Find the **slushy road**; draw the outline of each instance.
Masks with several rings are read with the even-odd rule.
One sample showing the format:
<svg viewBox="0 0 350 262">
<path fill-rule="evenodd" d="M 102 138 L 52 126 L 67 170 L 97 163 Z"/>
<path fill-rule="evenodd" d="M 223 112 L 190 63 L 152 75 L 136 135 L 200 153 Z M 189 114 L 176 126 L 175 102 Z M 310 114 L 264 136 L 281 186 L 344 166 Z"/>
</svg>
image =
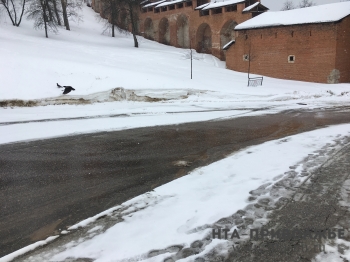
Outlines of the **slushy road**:
<svg viewBox="0 0 350 262">
<path fill-rule="evenodd" d="M 350 123 L 350 108 L 339 108 L 330 110 L 314 111 L 287 111 L 282 113 L 260 116 L 236 118 L 227 120 L 142 128 L 113 132 L 105 132 L 37 141 L 4 145 L 0 145 L 0 257 L 53 234 L 58 230 L 67 227 L 156 187 L 182 176 L 197 167 L 206 165 L 223 158 L 227 155 L 248 146 L 333 124 Z M 181 160 L 185 165 L 177 164 Z"/>
</svg>

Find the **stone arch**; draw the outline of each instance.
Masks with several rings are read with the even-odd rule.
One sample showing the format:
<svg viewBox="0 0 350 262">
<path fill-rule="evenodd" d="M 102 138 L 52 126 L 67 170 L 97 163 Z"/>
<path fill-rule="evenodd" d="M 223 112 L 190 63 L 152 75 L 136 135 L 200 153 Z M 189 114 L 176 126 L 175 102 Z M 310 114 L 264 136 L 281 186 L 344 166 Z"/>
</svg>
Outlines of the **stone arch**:
<svg viewBox="0 0 350 262">
<path fill-rule="evenodd" d="M 151 18 L 147 18 L 144 23 L 144 37 L 151 40 L 154 40 L 154 29 L 153 22 Z"/>
<path fill-rule="evenodd" d="M 95 0 L 94 3 L 93 7 L 94 5 L 94 11 L 96 12 L 100 12 L 100 7 L 99 9 L 100 5 L 100 0 Z"/>
<path fill-rule="evenodd" d="M 234 29 L 237 25 L 238 24 L 234 21 L 232 20 L 228 20 L 223 26 L 220 32 L 220 58 L 223 60 L 225 60 L 225 52 L 222 50 L 223 46 L 230 42 L 230 41 L 235 39 L 235 34 Z"/>
<path fill-rule="evenodd" d="M 185 48 L 189 48 L 190 46 L 189 24 L 188 18 L 183 14 L 179 15 L 176 22 L 177 32 L 177 45 L 180 47 Z"/>
<path fill-rule="evenodd" d="M 135 34 L 140 35 L 140 22 L 138 18 L 135 25 L 135 30 L 136 30 Z"/>
<path fill-rule="evenodd" d="M 119 17 L 119 21 L 118 25 L 121 29 L 126 30 L 128 30 L 128 17 L 127 12 L 121 12 L 120 16 Z"/>
<path fill-rule="evenodd" d="M 212 52 L 212 34 L 210 26 L 206 23 L 202 23 L 198 28 L 196 36 L 197 42 L 197 52 L 211 54 Z"/>
<path fill-rule="evenodd" d="M 164 17 L 164 18 L 161 19 L 159 25 L 159 42 L 163 44 L 169 45 L 170 43 L 170 32 L 169 23 L 168 19 Z"/>
</svg>

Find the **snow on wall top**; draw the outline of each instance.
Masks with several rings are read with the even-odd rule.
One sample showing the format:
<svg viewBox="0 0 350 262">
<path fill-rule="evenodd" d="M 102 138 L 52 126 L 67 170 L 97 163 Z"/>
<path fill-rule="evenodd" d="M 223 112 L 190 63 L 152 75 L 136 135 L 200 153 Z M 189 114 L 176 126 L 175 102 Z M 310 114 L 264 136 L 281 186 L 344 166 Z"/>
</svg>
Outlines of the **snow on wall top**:
<svg viewBox="0 0 350 262">
<path fill-rule="evenodd" d="M 241 12 L 248 12 L 249 11 L 260 4 L 260 2 L 258 2 L 254 3 L 254 4 L 249 6 L 242 10 L 244 11 Z"/>
<path fill-rule="evenodd" d="M 184 2 L 184 0 L 177 0 L 173 1 L 167 1 L 160 4 L 156 6 L 156 8 L 164 6 L 171 5 L 177 3 Z"/>
<path fill-rule="evenodd" d="M 350 14 L 350 2 L 339 2 L 341 3 L 328 4 L 310 7 L 291 10 L 285 11 L 271 12 L 267 12 L 260 15 L 247 21 L 242 23 L 235 27 L 235 30 L 251 29 L 255 28 L 270 27 L 290 25 L 303 24 L 318 23 L 335 22 L 340 20 L 344 18 Z"/>
<path fill-rule="evenodd" d="M 204 7 L 209 5 L 209 3 L 205 3 L 207 4 L 203 4 L 195 8 L 195 10 L 199 10 L 203 8 Z"/>
<path fill-rule="evenodd" d="M 225 50 L 227 50 L 231 45 L 235 43 L 235 40 L 231 40 L 231 41 L 224 45 L 222 49 Z"/>
<path fill-rule="evenodd" d="M 167 0 L 163 0 L 159 1 L 145 5 L 145 6 L 142 7 L 145 8 L 157 5 L 166 1 Z"/>
<path fill-rule="evenodd" d="M 221 7 L 235 4 L 244 2 L 246 0 L 230 0 L 224 1 L 226 0 L 221 1 L 213 0 L 209 3 L 207 3 L 202 5 L 195 8 L 195 10 L 200 10 L 198 9 L 206 10 Z M 185 2 L 187 0 L 176 0 L 170 1 L 166 0 L 163 0 L 159 1 L 147 4 L 148 5 L 143 6 L 143 8 L 145 8 L 153 6 L 156 8 L 173 4 L 181 2 Z"/>
<path fill-rule="evenodd" d="M 244 2 L 244 0 L 229 0 L 227 1 L 217 1 L 209 3 L 207 6 L 202 9 L 202 10 L 206 10 L 216 8 L 239 3 Z"/>
</svg>

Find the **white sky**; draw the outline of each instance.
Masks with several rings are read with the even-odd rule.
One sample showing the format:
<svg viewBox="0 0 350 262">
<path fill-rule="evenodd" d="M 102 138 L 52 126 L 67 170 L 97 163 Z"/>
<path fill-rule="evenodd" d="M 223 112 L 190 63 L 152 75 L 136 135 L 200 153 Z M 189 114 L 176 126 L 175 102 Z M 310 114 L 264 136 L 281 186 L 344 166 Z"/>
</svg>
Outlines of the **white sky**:
<svg viewBox="0 0 350 262">
<path fill-rule="evenodd" d="M 285 0 L 261 0 L 261 3 L 267 7 L 272 11 L 277 11 L 281 10 L 282 7 Z M 313 0 L 313 2 L 317 5 L 332 3 L 340 2 L 340 0 Z M 296 5 L 301 1 L 299 0 L 292 0 L 295 4 Z"/>
</svg>

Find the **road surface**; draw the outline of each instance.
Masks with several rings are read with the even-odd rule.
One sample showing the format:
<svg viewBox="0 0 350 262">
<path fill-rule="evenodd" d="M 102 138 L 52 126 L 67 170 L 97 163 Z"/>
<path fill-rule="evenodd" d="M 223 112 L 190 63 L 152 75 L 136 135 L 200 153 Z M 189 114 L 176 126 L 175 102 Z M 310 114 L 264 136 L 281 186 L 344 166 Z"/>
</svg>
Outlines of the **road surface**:
<svg viewBox="0 0 350 262">
<path fill-rule="evenodd" d="M 350 115 L 347 107 L 329 110 L 315 111 L 289 111 L 271 115 L 238 118 L 219 121 L 204 122 L 167 126 L 151 127 L 113 132 L 105 132 L 22 143 L 0 145 L 0 246 L 0 257 L 10 253 L 36 241 L 44 239 L 60 229 L 64 229 L 82 220 L 184 175 L 195 168 L 214 162 L 239 149 L 271 140 L 333 124 L 350 123 Z M 183 166 L 177 164 L 180 159 L 188 164 Z"/>
</svg>

